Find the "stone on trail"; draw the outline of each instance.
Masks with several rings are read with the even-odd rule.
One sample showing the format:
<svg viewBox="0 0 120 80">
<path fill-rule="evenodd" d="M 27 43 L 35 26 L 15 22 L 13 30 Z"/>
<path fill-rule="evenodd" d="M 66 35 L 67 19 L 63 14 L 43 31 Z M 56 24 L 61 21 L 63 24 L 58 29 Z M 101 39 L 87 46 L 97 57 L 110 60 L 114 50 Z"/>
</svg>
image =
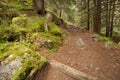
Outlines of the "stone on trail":
<svg viewBox="0 0 120 80">
<path fill-rule="evenodd" d="M 108 48 L 112 48 L 113 47 L 113 43 L 109 41 L 105 42 L 105 47 Z"/>
<path fill-rule="evenodd" d="M 82 38 L 78 38 L 77 40 L 76 38 L 76 42 L 78 46 L 86 45 L 85 44 L 85 43 L 83 39 Z"/>
</svg>

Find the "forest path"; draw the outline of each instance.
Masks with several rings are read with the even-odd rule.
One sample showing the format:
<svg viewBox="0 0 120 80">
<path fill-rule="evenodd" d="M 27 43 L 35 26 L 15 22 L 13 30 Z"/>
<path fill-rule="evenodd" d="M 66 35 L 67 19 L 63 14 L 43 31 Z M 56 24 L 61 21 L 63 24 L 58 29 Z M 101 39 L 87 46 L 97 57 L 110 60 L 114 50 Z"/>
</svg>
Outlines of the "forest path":
<svg viewBox="0 0 120 80">
<path fill-rule="evenodd" d="M 98 78 L 100 80 L 120 80 L 120 50 L 118 50 L 114 48 L 107 48 L 105 47 L 103 42 L 97 42 L 93 40 L 93 34 L 91 32 L 85 31 L 86 32 L 81 31 L 77 32 L 78 31 L 74 31 L 71 29 L 63 29 L 63 31 L 65 31 L 69 32 L 69 36 L 65 39 L 63 44 L 59 50 L 58 50 L 56 54 L 48 55 L 50 54 L 41 54 L 49 60 L 55 60 L 66 65 L 71 67 L 79 71 L 81 71 Z M 37 76 L 36 80 L 80 80 L 78 79 L 74 79 L 69 77 L 58 71 L 57 71 L 53 68 L 48 68 L 42 72 L 46 73 L 45 74 L 44 78 L 40 79 L 40 75 Z"/>
</svg>

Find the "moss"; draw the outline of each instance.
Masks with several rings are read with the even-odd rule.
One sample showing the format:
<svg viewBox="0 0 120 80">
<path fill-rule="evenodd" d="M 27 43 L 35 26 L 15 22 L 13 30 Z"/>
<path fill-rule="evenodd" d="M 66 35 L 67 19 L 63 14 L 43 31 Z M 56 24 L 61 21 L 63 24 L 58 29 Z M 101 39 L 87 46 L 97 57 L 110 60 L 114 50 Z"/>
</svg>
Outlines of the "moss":
<svg viewBox="0 0 120 80">
<path fill-rule="evenodd" d="M 8 27 L 0 27 L 0 42 L 1 42 L 10 41 L 8 42 L 14 41 L 18 41 L 25 40 L 27 35 L 38 32 L 44 32 L 43 28 L 42 30 L 42 26 L 45 22 L 46 24 L 46 19 L 44 17 L 38 18 L 40 17 L 31 17 L 33 18 L 28 18 L 28 22 L 29 22 L 26 27 L 21 27 L 23 26 L 19 27 L 12 26 Z M 53 35 L 61 37 L 62 33 L 58 26 L 51 22 L 48 23 L 48 24 L 50 27 L 50 34 L 54 34 Z"/>
<path fill-rule="evenodd" d="M 1 54 L 6 51 L 7 51 L 10 45 L 10 43 L 0 43 L 0 54 Z"/>
<path fill-rule="evenodd" d="M 47 9 L 46 8 L 47 13 L 51 13 L 57 17 L 58 18 L 60 18 L 60 16 L 52 11 Z"/>
<path fill-rule="evenodd" d="M 55 35 L 61 37 L 62 33 L 60 29 L 57 25 L 54 24 L 56 23 L 51 23 L 53 22 L 49 23 L 50 28 L 50 32 Z"/>
<path fill-rule="evenodd" d="M 98 41 L 106 42 L 109 41 L 113 41 L 111 39 L 101 35 L 95 34 L 94 37 L 98 39 Z"/>
<path fill-rule="evenodd" d="M 6 59 L 8 59 L 8 61 L 6 62 L 9 63 L 17 57 L 19 57 L 18 56 L 22 58 L 21 63 L 21 68 L 17 70 L 13 76 L 12 75 L 12 80 L 25 80 L 32 76 L 36 71 L 37 70 L 43 66 L 46 61 L 44 58 L 39 55 L 40 54 L 36 52 L 36 48 L 39 48 L 40 42 L 38 42 L 42 39 L 43 39 L 43 43 L 47 46 L 45 47 L 51 50 L 51 51 L 55 51 L 59 48 L 62 43 L 62 41 L 61 37 L 62 33 L 58 26 L 57 27 L 54 23 L 50 22 L 48 24 L 50 27 L 50 32 L 46 33 L 42 30 L 41 25 L 45 23 L 46 23 L 46 19 L 42 17 L 41 18 L 37 17 L 30 17 L 32 18 L 27 18 L 27 19 L 29 23 L 26 24 L 26 27 L 22 26 L 16 27 L 17 26 L 0 27 L 0 62 Z M 7 57 L 13 54 L 14 56 L 10 58 L 9 59 Z M 37 39 L 38 37 L 38 41 Z M 37 44 L 34 44 L 35 43 Z"/>
<path fill-rule="evenodd" d="M 40 31 L 41 25 L 46 22 L 46 19 L 43 17 L 38 17 L 34 16 L 30 18 L 28 18 L 28 20 L 29 22 L 27 26 L 30 27 L 28 28 L 34 31 L 34 29 L 38 31 Z"/>
<path fill-rule="evenodd" d="M 26 27 L 27 23 L 27 18 L 25 14 L 23 15 L 18 16 L 20 17 L 14 17 L 11 22 L 13 23 L 10 25 L 17 27 Z"/>
<path fill-rule="evenodd" d="M 21 39 L 25 39 L 26 35 L 29 31 L 25 28 L 13 27 L 7 27 L 3 28 L 0 28 L 0 42 L 4 42 L 9 41 L 9 42 L 16 41 L 20 41 Z"/>
<path fill-rule="evenodd" d="M 26 46 L 18 42 L 17 43 L 15 42 L 13 43 L 9 43 L 6 47 L 5 45 L 4 49 L 1 49 L 0 56 L 0 61 L 2 61 L 7 57 L 12 54 L 16 55 L 17 56 L 21 56 L 22 55 L 30 49 Z M 8 46 L 9 46 L 9 47 L 8 48 Z"/>
<path fill-rule="evenodd" d="M 15 54 L 13 57 L 9 58 L 7 62 L 5 63 L 7 64 L 16 59 L 16 58 Z"/>
<path fill-rule="evenodd" d="M 99 36 L 99 39 L 104 42 L 110 41 L 110 39 L 106 37 L 102 36 Z"/>
<path fill-rule="evenodd" d="M 61 38 L 57 36 L 53 36 L 52 34 L 46 33 L 45 34 L 41 33 L 40 32 L 40 36 L 47 39 L 47 42 L 46 40 L 45 44 L 47 47 L 49 49 L 53 51 L 55 51 L 60 47 L 62 43 L 62 39 Z"/>
<path fill-rule="evenodd" d="M 26 76 L 29 75 L 32 69 L 32 67 L 30 65 L 29 67 L 27 66 L 23 68 L 22 68 L 16 72 L 13 78 L 11 79 L 14 80 L 24 80 L 28 77 Z"/>
<path fill-rule="evenodd" d="M 62 42 L 62 41 L 61 37 L 57 36 L 54 35 L 49 33 L 40 32 L 38 33 L 33 33 L 30 38 L 29 40 L 31 40 L 33 44 L 31 47 L 34 48 L 39 48 L 39 47 L 41 44 L 45 47 L 53 51 L 55 51 L 61 46 Z M 34 44 L 35 42 L 35 46 Z"/>
<path fill-rule="evenodd" d="M 12 80 L 23 80 L 27 79 L 27 78 L 32 76 L 37 70 L 43 66 L 46 61 L 44 58 L 39 55 L 39 53 L 38 53 L 32 49 L 30 49 L 28 45 L 24 45 L 28 43 L 24 43 L 24 44 L 21 42 L 13 42 L 15 43 L 11 42 L 13 43 L 3 43 L 3 44 L 1 43 L 0 45 L 3 45 L 2 47 L 0 46 L 0 52 L 1 50 L 0 55 L 0 61 L 2 61 L 7 57 L 12 54 L 14 54 L 14 56 L 13 56 L 7 60 L 6 64 L 10 62 L 16 58 L 17 56 L 21 57 L 20 56 L 22 57 L 21 64 L 21 68 L 19 70 L 18 69 L 14 75 L 13 74 Z"/>
<path fill-rule="evenodd" d="M 15 75 L 13 75 L 12 80 L 25 80 L 29 78 L 29 77 L 33 77 L 32 76 L 37 70 L 43 66 L 46 61 L 44 58 L 40 57 L 40 55 L 37 55 L 39 54 L 33 51 L 30 52 L 32 53 L 26 54 L 26 56 L 24 56 L 22 60 L 22 64 L 21 69 L 16 71 Z"/>
</svg>

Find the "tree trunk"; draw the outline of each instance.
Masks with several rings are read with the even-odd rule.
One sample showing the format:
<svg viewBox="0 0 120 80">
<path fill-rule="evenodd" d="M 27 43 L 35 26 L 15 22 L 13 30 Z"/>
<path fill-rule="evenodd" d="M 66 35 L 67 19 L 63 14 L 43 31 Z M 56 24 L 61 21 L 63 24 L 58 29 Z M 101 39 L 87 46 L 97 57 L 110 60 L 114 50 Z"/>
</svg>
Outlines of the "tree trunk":
<svg viewBox="0 0 120 80">
<path fill-rule="evenodd" d="M 34 5 L 38 14 L 41 15 L 45 15 L 46 13 L 44 5 L 44 0 L 33 0 Z"/>
<path fill-rule="evenodd" d="M 25 6 L 24 0 L 21 0 L 22 5 Z"/>
<path fill-rule="evenodd" d="M 109 4 L 108 6 L 109 1 L 107 0 L 106 3 L 106 37 L 110 36 L 109 35 L 109 20 L 108 22 L 109 17 L 108 12 L 109 14 L 109 8 L 108 10 Z"/>
<path fill-rule="evenodd" d="M 94 32 L 99 33 L 100 33 L 101 29 L 101 0 L 94 0 L 94 6 L 95 4 L 94 8 L 95 7 L 94 20 Z"/>
<path fill-rule="evenodd" d="M 90 0 L 88 0 L 87 5 L 88 9 L 87 13 L 88 17 L 87 22 L 87 30 L 91 29 L 90 28 L 90 4 L 89 6 Z"/>
<path fill-rule="evenodd" d="M 60 9 L 59 16 L 61 19 L 62 17 L 62 9 Z"/>
<path fill-rule="evenodd" d="M 114 17 L 115 5 L 115 1 L 117 0 L 113 0 L 112 5 L 113 6 L 112 11 L 111 23 L 110 30 L 110 37 L 112 37 L 113 31 L 113 27 Z"/>
</svg>

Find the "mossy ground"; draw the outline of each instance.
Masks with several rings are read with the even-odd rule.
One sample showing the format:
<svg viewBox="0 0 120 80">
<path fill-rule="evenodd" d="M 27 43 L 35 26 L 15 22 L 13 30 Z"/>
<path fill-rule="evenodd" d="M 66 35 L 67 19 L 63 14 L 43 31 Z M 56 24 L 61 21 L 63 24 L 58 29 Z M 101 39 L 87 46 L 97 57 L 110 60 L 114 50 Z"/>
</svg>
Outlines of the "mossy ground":
<svg viewBox="0 0 120 80">
<path fill-rule="evenodd" d="M 99 40 L 97 41 L 103 42 L 108 44 L 112 44 L 110 45 L 113 46 L 118 49 L 120 49 L 120 47 L 119 42 L 117 45 L 116 41 L 115 43 L 113 39 L 109 38 L 106 37 L 101 35 L 95 34 L 94 36 Z"/>
<path fill-rule="evenodd" d="M 58 26 L 56 25 L 52 22 L 47 22 L 47 20 L 43 17 L 31 16 L 31 18 L 29 18 L 26 16 L 20 16 L 17 22 L 14 22 L 9 25 L 5 26 L 2 26 L 1 24 L 0 31 L 0 62 L 4 61 L 6 58 L 13 54 L 13 55 L 8 61 L 6 64 L 11 62 L 13 60 L 17 58 L 15 57 L 19 57 L 18 56 L 22 58 L 21 63 L 21 68 L 15 72 L 16 73 L 12 76 L 12 80 L 23 80 L 27 79 L 38 69 L 42 67 L 42 65 L 47 61 L 42 57 L 37 52 L 38 48 L 39 50 L 40 42 L 41 42 L 40 39 L 46 40 L 41 43 L 44 43 L 46 47 L 47 48 L 51 50 L 56 51 L 62 43 L 62 41 L 61 37 L 62 33 Z M 46 33 L 43 29 L 42 26 L 45 23 L 47 23 L 50 28 L 50 31 Z M 38 44 L 33 44 L 36 43 Z"/>
</svg>

